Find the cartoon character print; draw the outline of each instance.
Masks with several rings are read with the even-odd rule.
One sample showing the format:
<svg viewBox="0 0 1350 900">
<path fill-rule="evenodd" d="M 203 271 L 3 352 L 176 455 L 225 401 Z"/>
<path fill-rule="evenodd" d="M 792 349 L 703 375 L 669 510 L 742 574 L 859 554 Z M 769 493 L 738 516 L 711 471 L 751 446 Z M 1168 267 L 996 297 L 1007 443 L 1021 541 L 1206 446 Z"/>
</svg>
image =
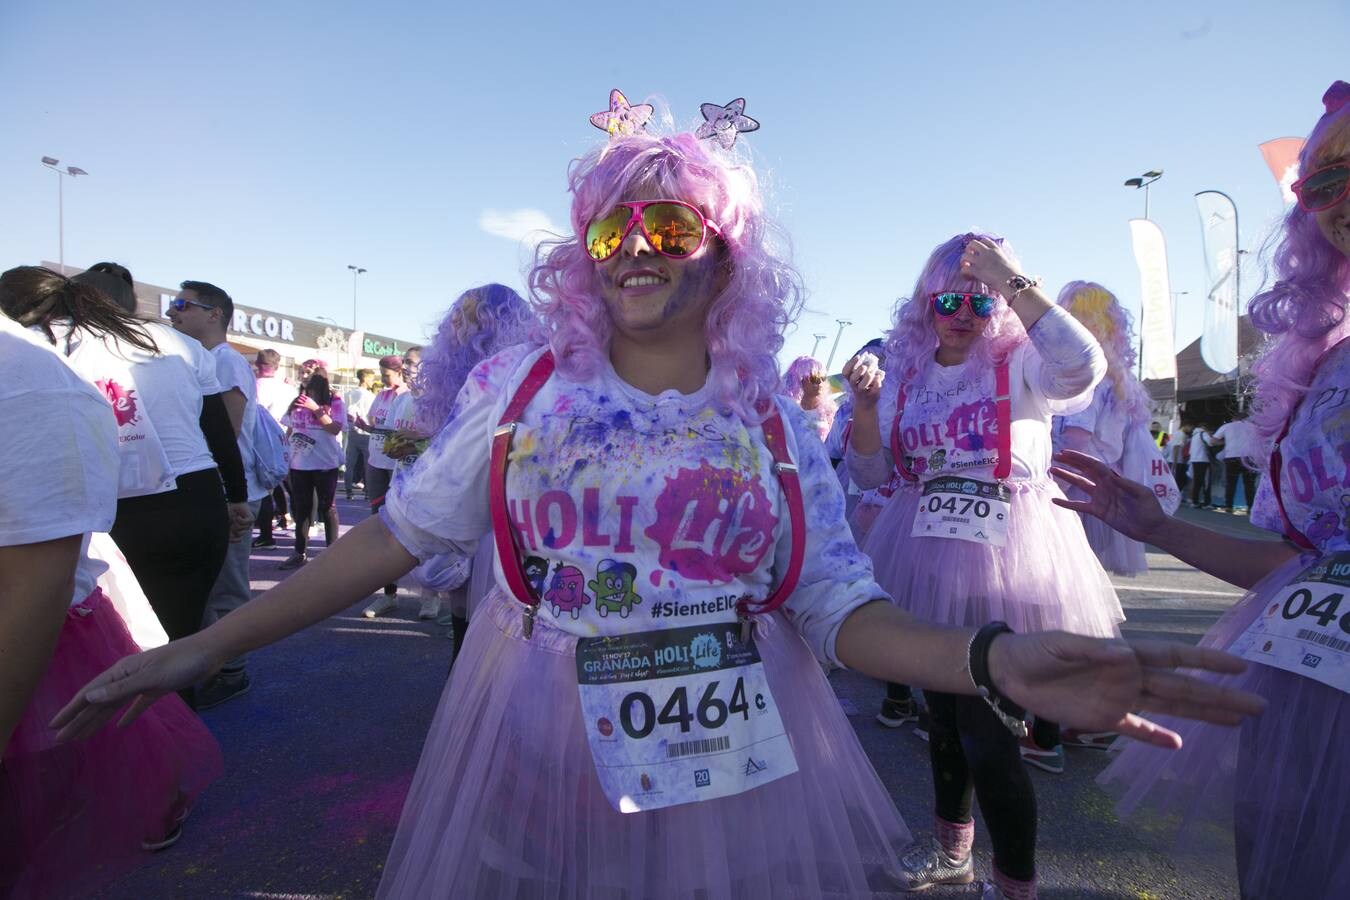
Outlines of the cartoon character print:
<svg viewBox="0 0 1350 900">
<path fill-rule="evenodd" d="M 542 598 L 549 603 L 555 616 L 559 616 L 562 612 L 570 612 L 573 619 L 579 618 L 581 609 L 585 604 L 590 603 L 592 599 L 584 590 L 584 574 L 576 567 L 559 563 L 555 568 L 550 588 Z"/>
<path fill-rule="evenodd" d="M 611 559 L 604 559 L 599 564 L 595 580 L 588 582 L 588 586 L 595 595 L 597 610 L 602 617 L 606 616 L 611 612 L 618 612 L 621 618 L 629 616 L 634 605 L 642 602 L 642 598 L 634 590 L 637 572 L 636 568 L 628 563 L 621 563 Z"/>
<path fill-rule="evenodd" d="M 934 451 L 928 458 L 928 470 L 934 472 L 940 471 L 945 465 L 947 455 L 946 450 L 941 448 Z"/>
<path fill-rule="evenodd" d="M 547 560 L 534 556 L 527 556 L 523 563 L 523 571 L 529 585 L 535 596 L 542 596 L 544 592 L 544 584 L 548 574 L 549 566 Z"/>
<path fill-rule="evenodd" d="M 1306 537 L 1316 545 L 1320 546 L 1338 534 L 1341 524 L 1341 518 L 1337 513 L 1330 511 L 1325 511 L 1317 514 L 1306 532 Z"/>
</svg>

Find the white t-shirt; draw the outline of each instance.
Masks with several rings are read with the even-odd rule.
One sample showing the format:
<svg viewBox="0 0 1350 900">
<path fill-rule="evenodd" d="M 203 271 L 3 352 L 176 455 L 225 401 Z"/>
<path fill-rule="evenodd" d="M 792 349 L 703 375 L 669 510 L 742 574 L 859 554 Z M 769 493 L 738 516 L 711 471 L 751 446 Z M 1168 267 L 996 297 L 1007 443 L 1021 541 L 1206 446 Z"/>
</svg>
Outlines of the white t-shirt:
<svg viewBox="0 0 1350 900">
<path fill-rule="evenodd" d="M 1247 420 L 1235 420 L 1222 425 L 1214 434 L 1214 438 L 1223 440 L 1224 444 L 1218 454 L 1220 459 L 1232 459 L 1255 458 L 1261 454 L 1259 431 Z"/>
<path fill-rule="evenodd" d="M 340 468 L 345 458 L 337 435 L 328 432 L 319 422 L 319 415 L 301 407 L 295 407 L 281 418 L 280 424 L 290 429 L 289 440 L 291 455 L 290 469 L 301 471 L 323 471 Z M 331 419 L 341 427 L 345 426 L 346 418 L 341 398 L 334 396 L 328 409 Z"/>
<path fill-rule="evenodd" d="M 116 418 L 104 395 L 74 371 L 44 338 L 29 332 L 0 313 L 0 420 L 9 425 L 0 430 L 0 459 L 7 463 L 0 468 L 0 546 L 31 544 L 79 534 L 85 535 L 71 600 L 72 605 L 88 597 L 106 566 L 87 556 L 88 533 L 109 531 L 116 516 L 119 461 Z"/>
<path fill-rule="evenodd" d="M 347 415 L 347 428 L 355 431 L 355 420 L 357 416 L 368 419 L 368 414 L 376 396 L 374 392 L 365 389 L 360 386 L 346 392 L 344 396 L 344 403 Z"/>
<path fill-rule="evenodd" d="M 397 462 L 385 455 L 383 449 L 384 439 L 396 430 L 397 400 L 408 392 L 408 388 L 402 386 L 396 389 L 386 387 L 375 396 L 366 419 L 371 426 L 371 438 L 369 444 L 367 464 L 381 469 L 394 470 Z"/>
<path fill-rule="evenodd" d="M 104 391 L 118 419 L 121 465 L 119 498 L 157 494 L 174 489 L 177 476 L 217 467 L 199 426 L 204 396 L 220 393 L 215 360 L 196 340 L 159 323 L 145 321 L 144 326 L 159 349 L 159 355 L 81 330 L 71 331 L 69 324 L 53 323 L 58 351 L 64 351 L 71 366 L 83 377 Z"/>
<path fill-rule="evenodd" d="M 256 380 L 252 369 L 244 357 L 223 341 L 209 350 L 215 359 L 217 367 L 217 378 L 223 395 L 237 388 L 243 395 L 246 402 L 240 430 L 237 440 L 246 476 L 248 502 L 257 502 L 269 493 L 257 480 L 252 463 L 253 453 L 251 437 L 257 416 L 257 395 Z"/>
<path fill-rule="evenodd" d="M 1191 437 L 1189 462 L 1193 464 L 1198 463 L 1207 463 L 1211 462 L 1209 435 L 1203 428 L 1196 426 Z"/>
<path fill-rule="evenodd" d="M 718 412 L 709 385 L 687 396 L 671 390 L 654 397 L 626 384 L 607 364 L 594 377 L 578 383 L 554 374 L 522 414 L 507 479 L 508 510 L 527 574 L 532 572 L 543 599 L 536 627 L 556 628 L 578 636 L 612 635 L 735 620 L 735 602 L 744 595 L 764 599 L 781 580 L 792 553 L 787 507 L 759 426 L 749 426 L 729 412 Z M 452 418 L 415 466 L 396 475 L 381 515 L 393 534 L 419 561 L 450 552 L 470 556 L 480 538 L 490 532 L 489 465 L 493 432 L 509 400 L 540 353 L 522 345 L 502 352 L 473 370 L 461 391 Z M 870 561 L 856 548 L 844 519 L 844 496 L 817 434 L 795 402 L 778 395 L 789 452 L 798 466 L 806 520 L 803 566 L 797 587 L 782 609 L 820 659 L 836 660 L 835 639 L 843 620 L 861 604 L 886 596 L 873 580 Z M 498 560 L 497 583 L 504 584 Z"/>
<path fill-rule="evenodd" d="M 282 417 L 288 411 L 290 403 L 297 397 L 298 390 L 294 384 L 272 375 L 256 378 L 256 390 L 257 402 L 271 414 L 273 418 L 279 422 Z"/>
</svg>

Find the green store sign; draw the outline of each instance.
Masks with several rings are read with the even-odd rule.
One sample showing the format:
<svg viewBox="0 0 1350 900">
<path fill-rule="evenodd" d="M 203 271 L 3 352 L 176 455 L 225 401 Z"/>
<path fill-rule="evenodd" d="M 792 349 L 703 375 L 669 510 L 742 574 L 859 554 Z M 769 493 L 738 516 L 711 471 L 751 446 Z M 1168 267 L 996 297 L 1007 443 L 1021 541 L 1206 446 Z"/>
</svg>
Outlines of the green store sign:
<svg viewBox="0 0 1350 900">
<path fill-rule="evenodd" d="M 363 343 L 363 355 L 370 357 L 380 357 L 392 355 L 402 356 L 405 350 L 400 347 L 396 341 L 389 343 L 382 343 L 379 339 L 366 336 Z"/>
</svg>

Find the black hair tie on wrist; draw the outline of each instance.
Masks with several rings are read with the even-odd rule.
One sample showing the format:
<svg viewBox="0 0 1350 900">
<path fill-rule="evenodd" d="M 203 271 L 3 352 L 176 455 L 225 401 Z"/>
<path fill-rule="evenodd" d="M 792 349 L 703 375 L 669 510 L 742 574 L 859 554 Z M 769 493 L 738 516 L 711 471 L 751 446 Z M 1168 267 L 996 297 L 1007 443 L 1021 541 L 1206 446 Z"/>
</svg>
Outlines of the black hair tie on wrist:
<svg viewBox="0 0 1350 900">
<path fill-rule="evenodd" d="M 968 666 L 972 681 L 979 695 L 989 706 L 1002 723 L 1018 738 L 1026 737 L 1028 730 L 1025 722 L 1026 710 L 1001 693 L 994 684 L 989 672 L 989 653 L 993 640 L 1000 635 L 1015 633 L 1005 622 L 996 621 L 984 625 L 972 636 L 968 649 Z"/>
</svg>

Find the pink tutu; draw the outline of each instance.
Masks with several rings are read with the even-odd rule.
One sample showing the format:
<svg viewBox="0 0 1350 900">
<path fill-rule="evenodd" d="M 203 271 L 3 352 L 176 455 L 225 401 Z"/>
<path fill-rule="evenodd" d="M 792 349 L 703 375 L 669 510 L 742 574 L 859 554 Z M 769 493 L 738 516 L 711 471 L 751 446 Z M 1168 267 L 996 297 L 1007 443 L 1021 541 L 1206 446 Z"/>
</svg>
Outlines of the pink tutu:
<svg viewBox="0 0 1350 900">
<path fill-rule="evenodd" d="M 898 890 L 887 875 L 911 838 L 808 648 L 779 613 L 758 623 L 757 641 L 800 771 L 736 796 L 633 814 L 615 812 L 602 793 L 582 726 L 574 654 L 576 639 L 539 621 L 531 641 L 522 639 L 520 606 L 497 590 L 480 605 L 433 721 L 377 894 L 381 897 L 619 898 L 853 897 Z"/>
<path fill-rule="evenodd" d="M 923 620 L 950 625 L 977 626 L 993 621 L 1005 621 L 1017 632 L 1060 630 L 1096 637 L 1115 637 L 1124 614 L 1107 576 L 1087 542 L 1077 514 L 1050 502 L 1062 493 L 1052 482 L 1011 482 L 1011 517 L 1006 546 L 1000 547 L 953 539 L 910 536 L 922 492 L 915 486 L 897 491 L 882 509 L 862 548 L 872 560 L 876 579 L 900 607 Z"/>
<path fill-rule="evenodd" d="M 495 587 L 494 549 L 493 538 L 490 533 L 480 541 L 474 557 L 471 577 L 467 587 L 467 615 L 471 618 L 475 610 Z"/>
<path fill-rule="evenodd" d="M 1218 683 L 1260 694 L 1269 704 L 1264 714 L 1238 729 L 1159 717 L 1159 721 L 1183 735 L 1184 747 L 1175 753 L 1121 740 L 1122 751 L 1098 779 L 1124 791 L 1117 811 L 1123 816 L 1140 815 L 1151 831 L 1177 835 L 1191 842 L 1236 829 L 1238 877 L 1245 897 L 1328 897 L 1344 894 L 1350 884 L 1350 857 L 1344 850 L 1350 840 L 1350 769 L 1345 756 L 1350 744 L 1350 697 L 1319 682 L 1253 662 L 1243 674 L 1214 679 Z M 1263 579 L 1206 634 L 1200 645 L 1226 649 L 1242 634 L 1275 594 L 1317 559 L 1310 553 L 1285 564 Z"/>
<path fill-rule="evenodd" d="M 219 746 L 199 718 L 174 694 L 163 698 L 127 728 L 106 727 L 85 742 L 57 745 L 47 722 L 91 679 L 124 656 L 140 651 L 105 595 L 97 590 L 67 614 L 51 663 L 24 712 L 0 766 L 0 895 L 11 899 L 77 896 L 94 891 L 150 858 L 141 842 L 164 837 L 200 794 L 224 770 Z"/>
</svg>

